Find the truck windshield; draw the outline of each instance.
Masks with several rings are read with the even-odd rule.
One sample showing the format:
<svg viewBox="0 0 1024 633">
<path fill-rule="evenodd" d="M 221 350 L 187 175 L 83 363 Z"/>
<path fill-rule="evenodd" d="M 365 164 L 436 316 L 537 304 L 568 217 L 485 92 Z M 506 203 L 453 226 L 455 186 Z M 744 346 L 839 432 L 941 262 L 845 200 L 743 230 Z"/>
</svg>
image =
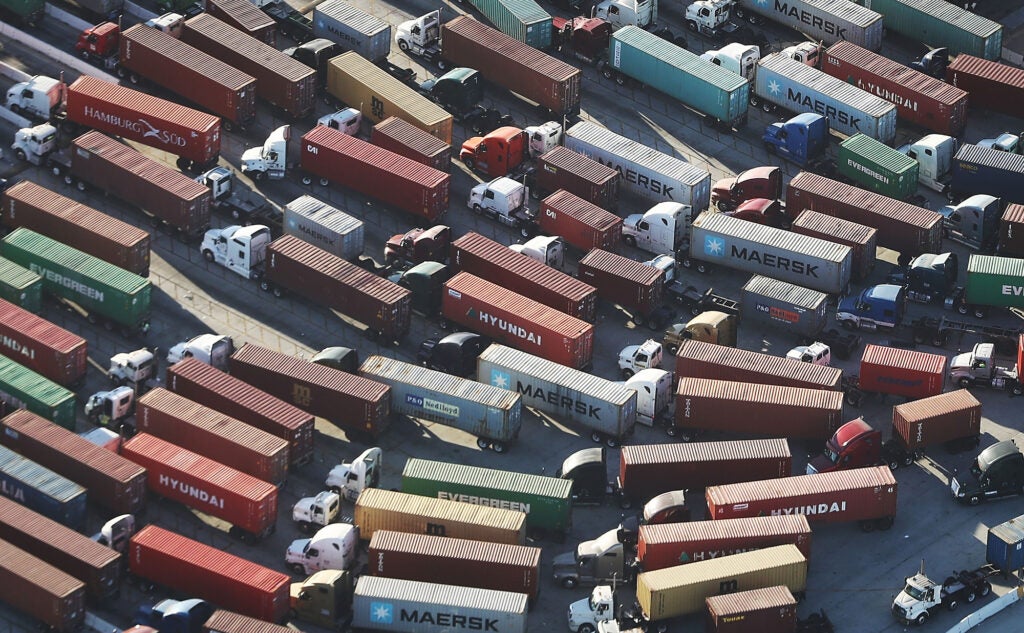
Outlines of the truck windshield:
<svg viewBox="0 0 1024 633">
<path fill-rule="evenodd" d="M 838 463 L 839 457 L 838 453 L 828 446 L 826 446 L 823 451 L 824 455 L 834 464 Z"/>
<path fill-rule="evenodd" d="M 912 598 L 916 600 L 923 600 L 925 594 L 924 589 L 920 588 L 908 583 L 904 588 L 904 592 Z"/>
</svg>

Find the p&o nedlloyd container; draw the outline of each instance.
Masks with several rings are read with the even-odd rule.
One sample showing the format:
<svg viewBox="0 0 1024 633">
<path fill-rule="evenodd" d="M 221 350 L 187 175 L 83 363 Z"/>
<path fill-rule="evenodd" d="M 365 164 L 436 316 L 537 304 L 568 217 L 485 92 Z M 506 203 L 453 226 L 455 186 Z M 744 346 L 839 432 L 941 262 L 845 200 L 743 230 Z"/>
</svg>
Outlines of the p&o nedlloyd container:
<svg viewBox="0 0 1024 633">
<path fill-rule="evenodd" d="M 364 222 L 309 195 L 303 195 L 284 206 L 283 230 L 285 235 L 293 235 L 345 260 L 354 261 L 364 250 Z"/>
<path fill-rule="evenodd" d="M 771 355 L 693 340 L 682 342 L 677 352 L 675 372 L 677 378 L 688 377 L 747 382 L 817 389 L 839 390 L 842 376 L 841 369 L 805 363 L 796 363 L 779 356 Z"/>
<path fill-rule="evenodd" d="M 784 329 L 805 338 L 813 338 L 824 329 L 827 321 L 828 294 L 761 275 L 753 275 L 741 289 L 741 317 L 745 323 L 759 323 Z"/>
<path fill-rule="evenodd" d="M 86 514 L 86 489 L 78 484 L 3 446 L 0 446 L 0 494 L 52 520 L 76 530 L 84 529 Z"/>
</svg>

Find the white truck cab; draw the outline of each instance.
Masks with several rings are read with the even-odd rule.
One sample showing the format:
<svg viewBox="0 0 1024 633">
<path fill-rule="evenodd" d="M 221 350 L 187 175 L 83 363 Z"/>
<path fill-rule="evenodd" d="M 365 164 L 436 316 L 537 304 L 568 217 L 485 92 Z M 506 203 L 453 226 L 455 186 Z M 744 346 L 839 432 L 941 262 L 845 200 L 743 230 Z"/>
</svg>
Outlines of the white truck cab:
<svg viewBox="0 0 1024 633">
<path fill-rule="evenodd" d="M 919 165 L 919 182 L 933 190 L 942 193 L 948 191 L 951 176 L 953 159 L 957 150 L 957 141 L 953 137 L 937 134 L 929 134 L 916 142 L 899 147 L 899 151 L 918 161 Z"/>
<path fill-rule="evenodd" d="M 264 225 L 252 225 L 246 226 L 233 225 L 220 229 L 211 229 L 206 231 L 199 250 L 207 261 L 223 266 L 247 279 L 255 279 L 261 276 L 267 246 L 271 241 L 270 229 Z"/>
<path fill-rule="evenodd" d="M 737 43 L 730 43 L 717 50 L 710 50 L 700 55 L 701 58 L 732 72 L 742 76 L 749 81 L 753 82 L 761 52 L 757 46 Z"/>
<path fill-rule="evenodd" d="M 653 368 L 646 368 L 638 371 L 624 382 L 623 386 L 637 392 L 637 401 L 636 408 L 637 422 L 649 426 L 654 426 L 655 422 L 668 410 L 673 400 L 672 373 L 663 369 Z"/>
<path fill-rule="evenodd" d="M 292 508 L 292 520 L 298 524 L 301 530 L 308 533 L 315 527 L 322 527 L 333 523 L 339 515 L 341 503 L 340 495 L 331 491 L 322 491 L 314 497 L 302 497 Z"/>
<path fill-rule="evenodd" d="M 351 462 L 345 462 L 332 468 L 329 472 L 325 482 L 327 488 L 350 502 L 354 503 L 363 489 L 378 487 L 382 466 L 382 449 L 375 447 L 366 450 Z"/>
<path fill-rule="evenodd" d="M 110 364 L 107 377 L 118 386 L 128 384 L 134 385 L 137 390 L 141 391 L 149 380 L 156 378 L 157 370 L 157 359 L 150 349 L 143 348 L 130 352 L 123 352 L 116 354 L 110 358 Z"/>
<path fill-rule="evenodd" d="M 558 270 L 562 270 L 564 265 L 564 256 L 565 246 L 563 238 L 556 236 L 537 236 L 522 244 L 515 244 L 508 246 L 511 250 L 521 253 L 537 261 L 552 267 Z"/>
<path fill-rule="evenodd" d="M 643 262 L 648 265 L 663 271 L 664 279 L 664 283 L 666 286 L 676 279 L 678 268 L 678 263 L 673 255 L 664 254 Z"/>
<path fill-rule="evenodd" d="M 287 146 L 290 139 L 290 125 L 284 125 L 274 130 L 268 137 L 262 147 L 248 148 L 241 154 L 241 169 L 244 174 L 248 174 L 253 180 L 274 179 L 284 179 L 287 167 Z"/>
<path fill-rule="evenodd" d="M 485 215 L 502 223 L 517 228 L 523 227 L 529 219 L 526 209 L 528 194 L 527 188 L 524 184 L 510 178 L 503 176 L 486 183 L 480 183 L 472 188 L 466 205 L 476 213 Z"/>
<path fill-rule="evenodd" d="M 537 126 L 530 126 L 523 128 L 528 137 L 528 144 L 529 154 L 531 158 L 535 158 L 554 148 L 562 143 L 563 135 L 563 127 L 557 122 L 553 121 L 549 121 Z"/>
<path fill-rule="evenodd" d="M 174 12 L 170 12 L 150 19 L 145 22 L 145 25 L 162 31 L 176 38 L 180 38 L 181 33 L 185 19 L 183 15 Z"/>
<path fill-rule="evenodd" d="M 19 160 L 26 161 L 34 165 L 42 165 L 48 156 L 58 149 L 58 135 L 56 127 L 48 123 L 32 127 L 19 129 L 15 134 L 11 147 Z"/>
<path fill-rule="evenodd" d="M 623 239 L 626 244 L 656 254 L 674 253 L 681 248 L 687 235 L 688 221 L 691 214 L 691 207 L 680 203 L 670 202 L 660 202 L 643 214 L 631 214 L 624 219 L 623 228 Z"/>
<path fill-rule="evenodd" d="M 570 603 L 568 610 L 568 627 L 571 632 L 580 633 L 588 633 L 596 630 L 600 622 L 616 619 L 617 604 L 614 592 L 610 585 L 599 585 L 594 587 L 589 597 Z"/>
<path fill-rule="evenodd" d="M 39 75 L 30 78 L 26 81 L 16 83 L 7 91 L 5 105 L 8 109 L 17 114 L 41 120 L 48 121 L 54 115 L 61 113 L 64 109 L 66 98 L 66 86 L 62 79 L 56 79 L 47 76 Z"/>
<path fill-rule="evenodd" d="M 795 347 L 787 353 L 786 358 L 795 361 L 824 366 L 831 366 L 831 351 L 829 345 L 819 342 L 814 342 L 810 345 L 803 345 Z"/>
<path fill-rule="evenodd" d="M 822 50 L 821 44 L 809 41 L 784 48 L 780 54 L 811 67 L 817 68 Z"/>
<path fill-rule="evenodd" d="M 359 531 L 356 526 L 345 523 L 336 523 L 320 528 L 312 538 L 294 540 L 287 549 L 285 560 L 287 567 L 300 575 L 307 576 L 317 571 L 329 569 L 340 570 L 351 569 L 356 561 L 359 542 Z"/>
<path fill-rule="evenodd" d="M 626 26 L 632 25 L 647 29 L 657 25 L 658 0 L 603 0 L 593 6 L 591 17 L 603 19 L 610 23 L 614 31 Z"/>
<path fill-rule="evenodd" d="M 628 379 L 638 372 L 644 369 L 661 367 L 663 356 L 662 344 L 654 339 L 647 339 L 643 344 L 626 346 L 620 353 L 618 359 L 618 365 L 624 379 Z"/>
<path fill-rule="evenodd" d="M 424 57 L 431 58 L 439 53 L 440 27 L 440 11 L 436 10 L 413 19 L 402 22 L 397 26 L 395 38 L 399 48 L 403 53 Z"/>
<path fill-rule="evenodd" d="M 1010 133 L 1001 133 L 997 138 L 984 139 L 980 140 L 975 144 L 981 147 L 1018 154 L 1022 153 L 1021 140 L 1021 135 Z"/>
<path fill-rule="evenodd" d="M 104 427 L 115 426 L 122 420 L 132 415 L 135 409 L 135 390 L 127 385 L 123 385 L 111 390 L 98 392 L 89 397 L 84 406 L 84 412 L 91 423 Z"/>
<path fill-rule="evenodd" d="M 233 338 L 229 336 L 208 333 L 194 337 L 187 341 L 180 342 L 169 349 L 166 359 L 169 366 L 187 358 L 193 357 L 222 371 L 228 371 L 228 360 L 234 350 Z"/>
<path fill-rule="evenodd" d="M 354 108 L 347 108 L 318 118 L 317 124 L 332 128 L 350 136 L 358 136 L 362 120 L 362 113 L 358 110 Z"/>
</svg>

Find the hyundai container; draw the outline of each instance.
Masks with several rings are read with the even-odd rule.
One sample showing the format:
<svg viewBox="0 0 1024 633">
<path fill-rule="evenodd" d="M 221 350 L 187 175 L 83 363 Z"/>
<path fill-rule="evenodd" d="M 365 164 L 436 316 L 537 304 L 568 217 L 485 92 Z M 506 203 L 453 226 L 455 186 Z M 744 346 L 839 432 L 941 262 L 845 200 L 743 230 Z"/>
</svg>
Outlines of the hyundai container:
<svg viewBox="0 0 1024 633">
<path fill-rule="evenodd" d="M 315 176 L 338 184 L 393 206 L 419 219 L 435 223 L 447 212 L 449 203 L 450 175 L 338 131 L 326 126 L 316 126 L 302 138 L 301 167 Z"/>
<path fill-rule="evenodd" d="M 387 428 L 390 414 L 390 387 L 372 380 L 253 344 L 247 343 L 230 357 L 230 364 L 232 375 L 315 415 L 325 418 L 345 430 L 351 438 L 353 434 L 365 438 L 371 436 L 375 438 Z"/>
<path fill-rule="evenodd" d="M 858 387 L 863 391 L 902 396 L 912 400 L 929 397 L 942 393 L 945 379 L 946 357 L 940 355 L 905 349 L 869 344 L 864 349 L 860 365 Z"/>
<path fill-rule="evenodd" d="M 951 55 L 969 54 L 993 60 L 1002 55 L 1002 25 L 954 4 L 929 0 L 858 0 L 858 4 L 862 4 L 883 15 L 886 30 L 925 44 L 929 49 L 947 48 Z"/>
<path fill-rule="evenodd" d="M 85 339 L 0 298 L 0 353 L 30 370 L 62 386 L 78 386 L 84 381 L 87 362 L 87 344 Z"/>
<path fill-rule="evenodd" d="M 477 379 L 481 382 L 519 393 L 524 404 L 560 422 L 571 422 L 590 430 L 592 439 L 611 439 L 613 443 L 621 442 L 632 434 L 636 421 L 636 391 L 594 375 L 502 345 L 492 345 L 477 357 Z"/>
<path fill-rule="evenodd" d="M 85 527 L 87 491 L 81 486 L 34 462 L 0 445 L 0 494 L 50 519 L 75 530 L 80 530 Z"/>
<path fill-rule="evenodd" d="M 852 253 L 851 281 L 864 281 L 871 273 L 875 267 L 878 230 L 871 227 L 821 213 L 808 209 L 799 213 L 789 229 L 794 232 L 850 246 Z"/>
<path fill-rule="evenodd" d="M 838 390 L 841 385 L 842 371 L 836 368 L 806 363 L 796 363 L 783 357 L 693 340 L 682 341 L 677 353 L 675 368 L 676 378 L 689 377 L 745 382 L 758 382 L 763 384 L 817 389 Z"/>
<path fill-rule="evenodd" d="M 746 13 L 756 13 L 798 31 L 808 39 L 830 44 L 840 41 L 850 41 L 869 50 L 880 50 L 883 34 L 883 19 L 881 13 L 859 5 L 865 2 L 854 3 L 847 0 L 790 0 L 783 2 L 765 2 L 757 0 L 739 0 L 732 10 L 737 17 L 747 17 Z"/>
<path fill-rule="evenodd" d="M 390 116 L 374 125 L 371 130 L 370 143 L 443 172 L 450 171 L 452 150 L 450 144 L 397 116 Z"/>
<path fill-rule="evenodd" d="M 344 0 L 329 0 L 315 6 L 313 10 L 313 38 L 327 38 L 340 45 L 347 51 L 351 51 L 372 62 L 384 62 L 389 54 L 392 37 L 390 24 Z"/>
<path fill-rule="evenodd" d="M 284 625 L 276 624 L 223 609 L 217 609 L 201 626 L 202 633 L 289 633 L 296 629 Z"/>
<path fill-rule="evenodd" d="M 32 313 L 39 313 L 42 308 L 42 298 L 43 282 L 42 277 L 4 257 L 0 257 L 0 298 L 16 305 Z"/>
<path fill-rule="evenodd" d="M 1024 99 L 1024 69 L 970 55 L 957 55 L 947 68 L 945 78 L 947 82 L 969 93 L 969 107 L 974 110 L 983 109 L 993 110 L 1014 116 L 1019 116 L 1019 105 Z"/>
<path fill-rule="evenodd" d="M 1009 204 L 1005 210 L 1000 221 L 998 244 L 998 251 L 1000 256 L 1024 258 L 1024 204 Z"/>
<path fill-rule="evenodd" d="M 276 42 L 277 22 L 265 12 L 257 8 L 255 4 L 246 0 L 205 0 L 206 12 L 216 18 L 268 45 L 275 46 Z"/>
<path fill-rule="evenodd" d="M 508 444 L 518 437 L 522 421 L 522 403 L 519 395 L 511 391 L 483 384 L 457 376 L 382 356 L 372 355 L 363 362 L 359 369 L 361 376 L 390 387 L 392 412 L 434 422 L 462 430 L 476 436 L 478 446 L 483 449 L 492 448 L 498 452 L 505 452 Z"/>
<path fill-rule="evenodd" d="M 454 271 L 464 271 L 564 313 L 592 323 L 596 317 L 597 290 L 585 280 L 577 279 L 552 267 L 475 232 L 469 232 L 451 243 L 449 260 Z"/>
<path fill-rule="evenodd" d="M 1009 575 L 1020 569 L 1024 568 L 1024 516 L 1019 516 L 1005 522 L 988 528 L 986 548 L 986 561 L 996 566 L 1005 575 Z"/>
<path fill-rule="evenodd" d="M 742 633 L 755 630 L 761 633 L 793 633 L 796 629 L 798 620 L 797 613 L 797 601 L 787 586 L 775 586 L 707 597 L 705 603 L 707 610 L 705 621 L 705 633 Z"/>
<path fill-rule="evenodd" d="M 67 428 L 75 428 L 75 394 L 61 386 L 5 356 L 0 356 L 0 400 L 6 402 L 9 409 L 25 409 Z"/>
<path fill-rule="evenodd" d="M 81 203 L 27 180 L 23 180 L 5 190 L 2 195 L 2 214 L 0 222 L 9 229 L 25 227 L 143 277 L 148 277 L 150 261 L 150 233 Z"/>
<path fill-rule="evenodd" d="M 597 295 L 604 301 L 625 308 L 637 323 L 645 322 L 650 317 L 661 307 L 666 275 L 660 268 L 645 264 L 614 253 L 595 248 L 579 261 L 577 276 L 580 280 L 591 285 L 597 289 Z"/>
<path fill-rule="evenodd" d="M 863 134 L 858 133 L 840 142 L 837 154 L 837 172 L 839 176 L 866 189 L 892 198 L 906 200 L 917 192 L 919 168 L 919 162 L 900 151 Z"/>
<path fill-rule="evenodd" d="M 537 158 L 530 193 L 535 198 L 539 198 L 559 190 L 566 190 L 604 209 L 613 210 L 617 208 L 619 187 L 621 176 L 615 169 L 563 146 L 557 146 Z"/>
<path fill-rule="evenodd" d="M 1024 308 L 1024 260 L 1016 258 L 972 254 L 969 259 L 967 268 L 966 293 L 965 297 L 968 304 L 980 306 L 998 306 L 1012 308 Z"/>
<path fill-rule="evenodd" d="M 580 112 L 582 88 L 582 70 L 540 51 L 466 15 L 462 15 L 443 24 L 441 28 L 442 58 L 449 67 L 468 67 L 478 70 L 485 79 L 545 108 L 557 116 L 573 116 Z"/>
<path fill-rule="evenodd" d="M 154 525 L 148 525 L 130 538 L 128 555 L 131 573 L 179 593 L 201 598 L 238 613 L 271 622 L 283 622 L 288 614 L 291 577 L 252 562 Z"/>
<path fill-rule="evenodd" d="M 294 236 L 342 259 L 354 261 L 363 253 L 365 231 L 363 222 L 339 209 L 308 195 L 304 195 L 283 206 L 283 224 L 284 234 Z"/>
<path fill-rule="evenodd" d="M 892 419 L 893 435 L 901 438 L 904 446 L 910 451 L 915 451 L 926 446 L 944 443 L 964 438 L 979 438 L 982 412 L 981 403 L 966 389 L 951 391 L 894 406 Z"/>
<path fill-rule="evenodd" d="M 744 323 L 758 323 L 783 329 L 804 339 L 812 339 L 825 328 L 828 318 L 828 294 L 761 275 L 753 275 L 741 289 L 740 300 L 740 314 Z"/>
<path fill-rule="evenodd" d="M 1024 203 L 1024 156 L 996 149 L 967 144 L 960 146 L 952 162 L 951 169 L 950 193 L 958 200 L 975 194 L 985 194 L 1000 198 L 1003 203 Z"/>
<path fill-rule="evenodd" d="M 0 539 L 0 601 L 41 622 L 47 630 L 57 633 L 71 633 L 82 628 L 85 616 L 86 589 L 84 583 L 58 568 Z"/>
<path fill-rule="evenodd" d="M 565 190 L 559 190 L 541 200 L 540 209 L 535 219 L 541 232 L 548 235 L 562 236 L 568 244 L 581 251 L 587 252 L 594 247 L 613 252 L 619 249 L 622 239 L 623 220 L 612 213 Z"/>
<path fill-rule="evenodd" d="M 534 48 L 543 50 L 551 47 L 553 31 L 552 18 L 535 0 L 470 0 L 470 4 L 480 11 L 493 26 L 503 33 Z"/>
</svg>

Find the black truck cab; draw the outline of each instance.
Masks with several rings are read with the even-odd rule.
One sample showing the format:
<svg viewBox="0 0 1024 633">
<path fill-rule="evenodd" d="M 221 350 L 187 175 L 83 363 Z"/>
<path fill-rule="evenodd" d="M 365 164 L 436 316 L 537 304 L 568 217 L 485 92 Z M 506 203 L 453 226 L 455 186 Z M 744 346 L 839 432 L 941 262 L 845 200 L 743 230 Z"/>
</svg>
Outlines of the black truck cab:
<svg viewBox="0 0 1024 633">
<path fill-rule="evenodd" d="M 489 338 L 475 333 L 467 332 L 456 332 L 439 339 L 428 339 L 422 343 L 417 355 L 417 361 L 426 368 L 464 377 L 475 372 L 477 357 L 493 342 Z"/>
<path fill-rule="evenodd" d="M 1016 495 L 1024 493 L 1024 456 L 1012 440 L 1006 440 L 992 445 L 981 452 L 970 467 L 970 477 L 958 477 L 955 473 L 950 482 L 951 493 L 957 501 L 974 506 L 984 500 Z"/>
</svg>

